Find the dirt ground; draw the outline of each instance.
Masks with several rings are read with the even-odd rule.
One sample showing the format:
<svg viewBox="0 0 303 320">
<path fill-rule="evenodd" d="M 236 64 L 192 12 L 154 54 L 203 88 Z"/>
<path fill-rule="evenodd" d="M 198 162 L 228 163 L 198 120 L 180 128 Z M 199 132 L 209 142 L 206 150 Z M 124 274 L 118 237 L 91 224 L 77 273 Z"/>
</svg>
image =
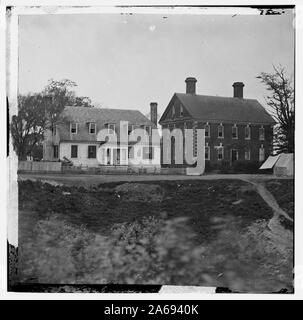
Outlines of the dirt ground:
<svg viewBox="0 0 303 320">
<path fill-rule="evenodd" d="M 293 217 L 293 207 L 284 208 L 283 206 L 289 199 L 293 199 L 293 190 L 288 187 L 293 182 L 288 179 L 275 179 L 271 176 L 233 175 L 213 175 L 197 177 L 175 176 L 74 176 L 40 175 L 30 176 L 31 180 L 23 181 L 29 176 L 20 174 L 19 191 L 19 234 L 20 270 L 27 258 L 26 244 L 37 241 L 37 235 L 34 227 L 41 221 L 46 221 L 54 216 L 74 227 L 83 227 L 90 232 L 109 237 L 117 224 L 132 223 L 150 217 L 167 221 L 177 218 L 187 218 L 186 223 L 192 235 L 194 246 L 206 246 L 210 252 L 206 262 L 212 264 L 214 279 L 209 280 L 212 285 L 230 285 L 227 279 L 229 273 L 228 268 L 232 268 L 236 278 L 247 288 L 255 288 L 266 283 L 272 292 L 285 288 L 292 289 L 292 260 L 282 261 L 275 256 L 267 257 L 266 250 L 272 251 L 272 246 L 280 250 L 283 257 L 286 249 L 284 243 L 277 245 L 273 242 L 279 241 L 270 237 L 259 228 L 263 222 L 268 223 L 274 215 L 274 209 L 259 193 L 251 181 L 265 185 L 272 189 L 273 193 L 284 194 L 285 198 L 280 205 Z M 252 251 L 251 256 L 243 258 L 243 249 L 238 242 L 237 236 L 250 228 L 250 236 L 255 237 L 257 252 L 255 247 L 248 249 Z M 38 274 L 24 274 L 24 279 L 40 279 Z M 50 239 L 48 251 L 52 249 L 54 239 Z M 292 243 L 286 242 L 287 251 L 291 250 Z M 260 258 L 264 263 L 265 269 L 260 270 Z M 282 234 L 289 232 L 282 229 Z M 42 182 L 47 181 L 52 184 Z"/>
<path fill-rule="evenodd" d="M 35 181 L 42 181 L 67 185 L 72 186 L 88 186 L 97 185 L 103 183 L 117 182 L 152 181 L 172 181 L 181 180 L 179 181 L 188 180 L 216 180 L 220 179 L 225 180 L 232 180 L 237 179 L 242 180 L 242 179 L 259 181 L 278 180 L 294 180 L 287 177 L 277 177 L 272 175 L 266 174 L 207 174 L 200 176 L 172 175 L 94 175 L 78 174 L 80 175 L 72 174 L 27 174 L 23 173 L 18 175 L 18 178 L 20 181 L 29 179 Z"/>
</svg>

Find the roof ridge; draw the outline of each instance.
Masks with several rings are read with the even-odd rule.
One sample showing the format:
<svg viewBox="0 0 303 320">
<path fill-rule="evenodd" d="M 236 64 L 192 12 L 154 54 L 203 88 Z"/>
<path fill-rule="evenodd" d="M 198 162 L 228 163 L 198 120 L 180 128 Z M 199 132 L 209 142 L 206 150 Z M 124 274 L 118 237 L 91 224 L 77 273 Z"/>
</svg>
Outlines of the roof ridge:
<svg viewBox="0 0 303 320">
<path fill-rule="evenodd" d="M 195 96 L 210 97 L 214 98 L 231 99 L 247 100 L 254 101 L 258 101 L 257 99 L 247 98 L 228 97 L 224 96 L 205 95 L 201 94 L 195 94 L 179 93 L 177 92 L 174 94 L 178 95 L 191 96 Z"/>
<path fill-rule="evenodd" d="M 136 109 L 129 109 L 119 108 L 115 108 L 93 107 L 77 106 L 65 106 L 65 108 L 79 108 L 87 110 L 112 110 L 116 111 L 114 110 L 121 111 L 132 111 L 141 112 L 143 114 L 140 110 Z"/>
</svg>

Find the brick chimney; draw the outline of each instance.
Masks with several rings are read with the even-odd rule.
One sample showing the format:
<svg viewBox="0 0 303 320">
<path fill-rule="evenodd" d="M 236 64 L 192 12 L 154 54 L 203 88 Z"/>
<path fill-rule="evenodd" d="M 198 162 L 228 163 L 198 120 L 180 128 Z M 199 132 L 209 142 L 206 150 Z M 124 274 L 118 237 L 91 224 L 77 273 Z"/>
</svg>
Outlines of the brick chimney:
<svg viewBox="0 0 303 320">
<path fill-rule="evenodd" d="M 234 84 L 233 82 L 234 93 L 233 97 L 236 98 L 243 98 L 243 91 L 244 83 L 242 82 L 235 82 Z"/>
<path fill-rule="evenodd" d="M 157 102 L 151 102 L 150 105 L 150 118 L 151 122 L 155 124 L 157 126 L 158 119 L 157 114 Z"/>
<path fill-rule="evenodd" d="M 196 78 L 192 77 L 188 77 L 188 79 L 187 77 L 185 81 L 186 83 L 186 94 L 196 94 L 196 82 L 197 82 Z"/>
</svg>

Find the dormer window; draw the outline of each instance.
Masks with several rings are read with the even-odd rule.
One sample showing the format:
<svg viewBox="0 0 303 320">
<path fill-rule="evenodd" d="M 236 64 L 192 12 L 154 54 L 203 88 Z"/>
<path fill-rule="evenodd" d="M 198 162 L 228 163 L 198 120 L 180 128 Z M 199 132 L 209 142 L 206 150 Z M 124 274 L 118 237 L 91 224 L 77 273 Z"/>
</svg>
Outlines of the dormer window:
<svg viewBox="0 0 303 320">
<path fill-rule="evenodd" d="M 147 126 L 144 126 L 145 133 L 144 131 L 144 133 L 148 135 L 150 135 L 151 131 L 151 126 L 145 125 Z"/>
<path fill-rule="evenodd" d="M 89 134 L 96 134 L 96 123 L 92 122 L 90 123 L 89 124 Z"/>
<path fill-rule="evenodd" d="M 133 135 L 134 131 L 133 133 L 134 129 L 134 125 L 128 125 L 128 135 Z"/>
<path fill-rule="evenodd" d="M 224 138 L 224 128 L 222 122 L 218 127 L 218 138 Z"/>
<path fill-rule="evenodd" d="M 78 124 L 76 123 L 71 123 L 70 126 L 70 133 L 73 134 L 77 134 L 78 130 Z"/>
<path fill-rule="evenodd" d="M 112 133 L 113 130 L 115 133 L 115 124 L 110 124 L 110 123 L 107 125 L 108 129 L 108 133 Z"/>
<path fill-rule="evenodd" d="M 237 128 L 236 123 L 232 128 L 232 139 L 238 139 L 238 126 Z"/>
</svg>

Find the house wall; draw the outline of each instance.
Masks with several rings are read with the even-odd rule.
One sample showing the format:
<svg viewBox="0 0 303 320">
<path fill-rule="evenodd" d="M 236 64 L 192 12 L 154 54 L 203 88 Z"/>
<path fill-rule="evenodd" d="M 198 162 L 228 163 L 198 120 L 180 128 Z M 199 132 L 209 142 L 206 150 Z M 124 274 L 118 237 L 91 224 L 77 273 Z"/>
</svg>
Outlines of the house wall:
<svg viewBox="0 0 303 320">
<path fill-rule="evenodd" d="M 89 143 L 69 142 L 61 142 L 59 146 L 59 159 L 63 160 L 64 156 L 70 160 L 74 163 L 74 165 L 78 166 L 82 165 L 92 167 L 97 167 L 98 165 L 98 161 L 99 160 L 95 159 L 88 158 L 88 146 L 91 145 L 99 145 L 96 143 Z M 78 157 L 76 158 L 71 158 L 71 146 L 73 145 L 77 145 L 78 147 Z"/>
<path fill-rule="evenodd" d="M 91 143 L 61 142 L 59 146 L 59 157 L 62 161 L 64 157 L 65 157 L 72 161 L 75 166 L 80 166 L 97 167 L 100 165 L 108 165 L 108 160 L 110 160 L 110 165 L 113 165 L 112 160 L 108 159 L 106 155 L 106 148 L 111 149 L 111 153 L 113 152 L 112 150 L 118 147 L 111 145 L 104 146 L 98 151 L 99 142 Z M 122 146 L 118 148 L 125 150 L 126 155 L 126 159 L 122 161 L 122 155 L 120 165 L 139 166 L 155 166 L 160 167 L 160 157 L 161 153 L 160 146 L 154 146 L 154 157 L 151 161 L 146 161 L 143 157 L 143 146 L 135 145 L 134 148 L 134 152 L 136 161 L 133 165 L 128 159 L 128 146 Z M 97 158 L 94 159 L 88 158 L 88 145 L 97 145 L 97 155 L 100 151 L 100 163 Z M 71 145 L 78 145 L 78 158 L 71 158 Z"/>
<path fill-rule="evenodd" d="M 231 161 L 231 150 L 234 149 L 238 150 L 239 161 L 259 161 L 259 150 L 262 144 L 265 151 L 265 160 L 272 152 L 273 130 L 272 125 L 263 125 L 265 132 L 265 140 L 259 140 L 259 128 L 262 126 L 258 124 L 251 124 L 251 139 L 245 139 L 245 130 L 246 124 L 236 124 L 238 128 L 238 139 L 232 139 L 232 128 L 234 124 L 223 122 L 224 130 L 224 138 L 218 138 L 218 125 L 221 123 L 209 123 L 210 129 L 210 137 L 205 137 L 205 144 L 210 147 L 210 160 L 205 160 L 210 162 L 210 164 L 216 164 L 220 162 L 218 159 L 217 147 L 222 143 L 225 161 Z M 205 128 L 206 122 L 196 122 L 196 125 L 193 120 L 185 120 L 176 119 L 176 120 L 167 122 L 162 127 L 162 129 L 169 127 L 171 131 L 174 125 L 177 128 L 184 128 L 184 122 L 186 121 L 186 127 L 189 129 L 195 127 L 199 129 Z M 245 160 L 245 150 L 250 149 L 250 160 Z M 169 166 L 170 165 L 165 165 L 161 158 L 162 167 Z M 196 149 L 200 147 L 196 145 Z M 164 154 L 166 150 L 162 150 Z M 186 166 L 186 162 L 182 165 Z"/>
</svg>

